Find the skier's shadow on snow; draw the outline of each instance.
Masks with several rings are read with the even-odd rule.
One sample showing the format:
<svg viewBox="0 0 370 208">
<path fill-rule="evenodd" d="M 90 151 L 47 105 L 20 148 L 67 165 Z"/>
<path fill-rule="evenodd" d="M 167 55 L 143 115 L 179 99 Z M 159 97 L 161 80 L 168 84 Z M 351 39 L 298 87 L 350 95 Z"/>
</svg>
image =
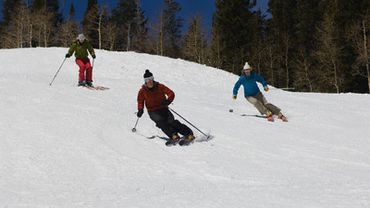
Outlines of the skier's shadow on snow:
<svg viewBox="0 0 370 208">
<path fill-rule="evenodd" d="M 195 142 L 209 142 L 209 141 L 214 139 L 214 136 L 212 135 L 206 135 L 208 136 L 203 136 L 196 138 Z"/>
</svg>

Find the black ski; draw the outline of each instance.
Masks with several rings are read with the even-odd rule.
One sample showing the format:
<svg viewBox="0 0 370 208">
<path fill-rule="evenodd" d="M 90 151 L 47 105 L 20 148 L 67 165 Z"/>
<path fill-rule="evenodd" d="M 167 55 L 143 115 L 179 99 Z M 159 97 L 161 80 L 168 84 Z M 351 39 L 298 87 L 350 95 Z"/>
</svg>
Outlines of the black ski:
<svg viewBox="0 0 370 208">
<path fill-rule="evenodd" d="M 177 141 L 167 140 L 165 144 L 165 145 L 169 147 L 170 146 L 175 146 L 178 142 Z"/>
<path fill-rule="evenodd" d="M 182 146 L 187 146 L 193 143 L 194 141 L 195 140 L 189 141 L 185 139 L 181 139 L 179 142 L 179 145 Z"/>
<path fill-rule="evenodd" d="M 267 118 L 267 116 L 254 114 L 242 114 L 239 116 L 244 116 L 242 117 L 246 116 L 253 117 L 263 118 Z"/>
</svg>

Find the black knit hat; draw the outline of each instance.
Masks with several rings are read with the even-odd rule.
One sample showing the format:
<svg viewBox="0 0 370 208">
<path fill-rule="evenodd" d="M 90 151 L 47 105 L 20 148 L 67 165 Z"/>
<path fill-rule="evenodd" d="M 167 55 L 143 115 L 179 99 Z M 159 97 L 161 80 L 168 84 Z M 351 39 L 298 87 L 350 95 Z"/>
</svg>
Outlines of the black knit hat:
<svg viewBox="0 0 370 208">
<path fill-rule="evenodd" d="M 148 78 L 153 76 L 153 75 L 147 68 L 143 76 L 144 78 Z"/>
<path fill-rule="evenodd" d="M 154 80 L 153 74 L 147 69 L 146 70 L 143 76 L 144 78 L 145 83 L 147 80 Z"/>
</svg>

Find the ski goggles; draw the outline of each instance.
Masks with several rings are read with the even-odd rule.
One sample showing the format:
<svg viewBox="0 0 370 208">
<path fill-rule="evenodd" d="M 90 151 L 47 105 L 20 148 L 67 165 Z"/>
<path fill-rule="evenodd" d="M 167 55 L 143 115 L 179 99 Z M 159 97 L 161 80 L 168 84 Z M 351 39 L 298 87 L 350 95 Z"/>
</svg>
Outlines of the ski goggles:
<svg viewBox="0 0 370 208">
<path fill-rule="evenodd" d="M 144 78 L 145 83 L 151 80 L 152 82 L 154 80 L 154 76 L 152 76 L 150 77 Z"/>
</svg>

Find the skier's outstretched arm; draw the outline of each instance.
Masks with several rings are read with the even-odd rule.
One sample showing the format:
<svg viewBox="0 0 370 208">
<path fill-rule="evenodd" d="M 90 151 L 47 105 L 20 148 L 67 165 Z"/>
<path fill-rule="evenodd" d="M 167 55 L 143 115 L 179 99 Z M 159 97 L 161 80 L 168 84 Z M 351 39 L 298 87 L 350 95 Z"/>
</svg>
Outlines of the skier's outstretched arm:
<svg viewBox="0 0 370 208">
<path fill-rule="evenodd" d="M 233 90 L 233 98 L 236 99 L 238 92 L 239 89 L 242 83 L 242 77 L 238 78 L 240 79 L 235 83 Z"/>
<path fill-rule="evenodd" d="M 143 93 L 143 89 L 141 89 L 138 94 L 137 99 L 138 111 L 140 111 L 138 112 L 143 111 L 144 107 L 145 98 Z"/>
</svg>

